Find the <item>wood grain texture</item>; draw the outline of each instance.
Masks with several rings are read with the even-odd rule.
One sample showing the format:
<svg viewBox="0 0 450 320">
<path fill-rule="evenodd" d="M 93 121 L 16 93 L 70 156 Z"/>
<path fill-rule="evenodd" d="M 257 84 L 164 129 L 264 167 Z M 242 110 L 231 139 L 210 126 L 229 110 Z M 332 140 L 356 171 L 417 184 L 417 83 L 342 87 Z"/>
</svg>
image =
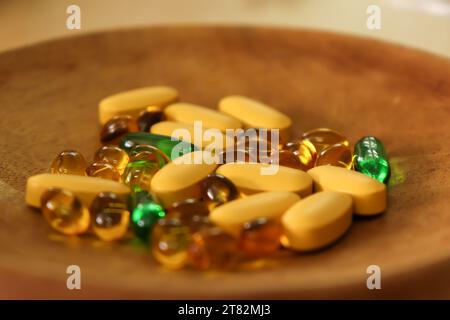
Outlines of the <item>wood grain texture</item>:
<svg viewBox="0 0 450 320">
<path fill-rule="evenodd" d="M 327 298 L 400 298 L 423 297 L 450 298 L 450 116 L 450 60 L 391 44 L 342 35 L 321 32 L 242 27 L 163 27 L 101 33 L 49 42 L 0 54 L 0 298 Z M 181 100 L 215 108 L 219 99 L 227 94 L 244 94 L 273 105 L 294 119 L 293 137 L 313 127 L 330 127 L 345 133 L 352 142 L 364 135 L 375 135 L 383 141 L 391 158 L 392 174 L 389 186 L 389 210 L 377 219 L 356 219 L 348 234 L 331 248 L 313 254 L 295 254 L 281 253 L 279 259 L 266 262 L 266 268 L 228 273 L 202 273 L 187 270 L 174 272 L 163 270 L 153 262 L 147 249 L 131 240 L 118 244 L 101 243 L 92 237 L 71 238 L 58 235 L 51 231 L 39 212 L 26 207 L 24 197 L 26 179 L 30 175 L 46 171 L 52 158 L 64 148 L 74 148 L 91 158 L 98 144 L 97 103 L 105 96 L 135 87 L 160 84 L 179 88 Z M 66 290 L 66 266 L 78 264 L 82 271 L 82 291 Z M 372 264 L 380 265 L 382 272 L 382 290 L 370 291 L 366 288 L 366 267 Z"/>
</svg>

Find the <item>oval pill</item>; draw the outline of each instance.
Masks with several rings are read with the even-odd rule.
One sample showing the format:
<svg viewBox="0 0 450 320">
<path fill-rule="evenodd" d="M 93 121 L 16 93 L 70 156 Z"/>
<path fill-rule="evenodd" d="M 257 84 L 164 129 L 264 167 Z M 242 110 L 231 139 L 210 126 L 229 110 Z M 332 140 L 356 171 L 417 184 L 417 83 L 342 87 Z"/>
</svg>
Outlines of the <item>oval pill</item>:
<svg viewBox="0 0 450 320">
<path fill-rule="evenodd" d="M 314 187 L 315 191 L 329 190 L 346 193 L 353 198 L 354 208 L 354 213 L 361 215 L 372 215 L 380 213 L 386 210 L 387 204 L 387 197 L 386 186 L 382 183 L 361 173 L 344 168 L 326 165 L 328 166 L 321 166 L 308 170 L 314 181 Z"/>
<path fill-rule="evenodd" d="M 119 195 L 127 195 L 130 191 L 128 187 L 118 182 L 96 177 L 61 174 L 38 174 L 28 178 L 26 188 L 26 203 L 31 206 L 36 207 L 40 207 L 41 198 L 42 194 L 49 188 L 56 188 L 65 189 L 73 192 L 81 201 L 85 205 L 89 206 L 92 200 L 101 192 L 113 192 Z"/>
<path fill-rule="evenodd" d="M 191 198 L 200 199 L 200 187 L 199 182 L 213 172 L 217 166 L 217 161 L 209 152 L 201 151 L 196 151 L 185 155 L 176 159 L 159 170 L 153 177 L 151 181 L 151 190 L 160 201 L 165 208 L 169 207 L 176 202 Z"/>
<path fill-rule="evenodd" d="M 245 128 L 256 128 L 279 129 L 281 137 L 287 138 L 287 131 L 290 127 L 292 123 L 291 119 L 289 117 L 272 107 L 255 100 L 242 96 L 228 96 L 219 101 L 219 110 L 224 113 L 229 115 L 241 121 Z"/>
<path fill-rule="evenodd" d="M 274 219 L 272 220 L 278 221 L 287 209 L 300 200 L 299 195 L 295 193 L 282 191 L 275 191 L 271 192 L 265 192 L 234 200 L 214 209 L 210 214 L 210 220 L 227 232 L 238 237 L 245 223 L 261 218 Z"/>
<path fill-rule="evenodd" d="M 201 121 L 204 128 L 215 128 L 224 132 L 228 129 L 238 129 L 243 127 L 240 121 L 223 113 L 197 105 L 186 103 L 174 103 L 165 108 L 164 113 L 167 119 L 171 121 L 179 122 L 194 125 L 194 121 Z"/>
<path fill-rule="evenodd" d="M 247 163 L 235 162 L 222 165 L 217 169 L 217 173 L 222 175 L 232 181 L 241 192 L 249 194 L 266 191 L 286 191 L 295 192 L 304 198 L 312 193 L 312 178 L 306 173 L 300 170 L 282 166 L 271 166 L 267 164 L 259 163 Z M 275 172 L 268 171 L 263 175 L 264 170 L 269 170 L 272 168 L 278 168 Z"/>
<path fill-rule="evenodd" d="M 144 87 L 118 93 L 107 97 L 100 101 L 99 106 L 99 119 L 101 124 L 105 123 L 114 116 L 121 115 L 139 116 L 140 112 L 144 110 L 150 105 L 162 107 L 166 106 L 174 102 L 178 99 L 178 92 L 173 88 L 165 86 L 155 86 L 151 87 Z"/>
<path fill-rule="evenodd" d="M 217 146 L 217 149 L 221 150 L 225 149 L 226 145 L 233 145 L 233 138 L 226 135 L 219 130 L 215 130 L 214 137 L 210 137 L 203 134 L 203 130 L 198 131 L 194 125 L 179 122 L 169 121 L 163 121 L 158 123 L 157 123 L 151 127 L 150 132 L 153 134 L 168 136 L 174 138 L 179 139 L 186 142 L 191 143 L 198 147 L 202 149 L 208 148 L 209 151 L 213 146 Z M 216 138 L 219 139 L 216 143 Z"/>
<path fill-rule="evenodd" d="M 288 209 L 283 215 L 281 219 L 284 234 L 281 241 L 283 245 L 292 249 L 306 251 L 320 249 L 332 243 L 342 236 L 350 226 L 352 221 L 352 197 L 346 194 L 332 191 L 322 191 L 314 194 L 306 198 L 301 200 Z"/>
</svg>

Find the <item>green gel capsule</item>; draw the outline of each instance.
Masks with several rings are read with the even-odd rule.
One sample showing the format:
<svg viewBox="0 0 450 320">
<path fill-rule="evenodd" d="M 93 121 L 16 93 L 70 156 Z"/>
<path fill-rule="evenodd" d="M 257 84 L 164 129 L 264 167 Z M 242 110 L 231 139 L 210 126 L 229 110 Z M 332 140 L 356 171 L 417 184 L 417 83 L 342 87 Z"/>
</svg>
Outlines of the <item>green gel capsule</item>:
<svg viewBox="0 0 450 320">
<path fill-rule="evenodd" d="M 131 217 L 131 223 L 134 234 L 142 240 L 148 242 L 151 231 L 153 227 L 157 221 L 165 216 L 164 209 L 158 204 L 152 200 L 146 199 L 145 201 L 138 203 L 132 212 Z"/>
<path fill-rule="evenodd" d="M 134 132 L 125 135 L 120 142 L 119 146 L 123 149 L 128 153 L 136 145 L 150 145 L 155 147 L 159 149 L 163 152 L 172 160 L 187 153 L 199 150 L 197 147 L 190 143 L 185 142 L 180 140 L 171 140 L 171 137 L 160 135 L 143 132 Z"/>
<path fill-rule="evenodd" d="M 367 136 L 360 139 L 356 144 L 354 149 L 355 159 L 354 165 L 356 170 L 366 175 L 376 179 L 380 181 L 380 182 L 384 182 L 388 179 L 390 171 L 389 164 L 385 150 L 383 145 L 380 140 L 372 136 Z"/>
</svg>

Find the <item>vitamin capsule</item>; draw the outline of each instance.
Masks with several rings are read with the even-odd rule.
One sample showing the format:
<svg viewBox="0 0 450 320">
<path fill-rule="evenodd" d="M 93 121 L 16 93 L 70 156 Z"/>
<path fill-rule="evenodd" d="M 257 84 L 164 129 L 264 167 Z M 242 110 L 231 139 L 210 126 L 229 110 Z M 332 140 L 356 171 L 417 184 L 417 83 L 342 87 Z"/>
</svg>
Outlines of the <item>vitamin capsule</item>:
<svg viewBox="0 0 450 320">
<path fill-rule="evenodd" d="M 156 172 L 159 170 L 158 164 L 149 161 L 143 160 L 137 160 L 129 162 L 122 177 L 123 183 L 128 186 L 135 192 L 140 191 L 150 191 L 151 181 Z"/>
<path fill-rule="evenodd" d="M 249 137 L 237 137 L 237 140 L 234 146 L 234 149 L 239 152 L 244 151 L 248 153 L 251 159 L 255 159 L 257 160 L 252 162 L 269 163 L 271 154 L 278 151 L 277 145 L 272 145 L 268 140 L 263 138 L 259 136 L 253 136 Z"/>
<path fill-rule="evenodd" d="M 211 226 L 204 228 L 192 236 L 192 241 L 188 248 L 188 255 L 190 263 L 194 268 L 202 270 L 211 269 L 227 269 L 235 266 L 238 261 L 237 251 L 238 253 L 237 241 L 231 236 L 218 227 L 211 225 Z"/>
<path fill-rule="evenodd" d="M 127 208 L 127 204 L 124 197 L 111 192 L 102 192 L 91 202 L 90 211 L 93 231 L 101 240 L 110 241 L 118 240 L 124 237 L 127 232 L 129 224 L 130 214 Z"/>
<path fill-rule="evenodd" d="M 216 172 L 232 181 L 240 191 L 246 194 L 251 194 L 264 191 L 288 191 L 297 193 L 301 196 L 304 197 L 312 193 L 312 180 L 310 176 L 303 171 L 281 166 L 272 166 L 273 168 L 266 164 L 256 163 L 228 163 L 219 167 Z M 278 169 L 276 171 L 272 170 L 268 171 L 264 174 L 264 170 L 272 169 L 274 168 Z"/>
<path fill-rule="evenodd" d="M 218 153 L 219 160 L 219 164 L 222 164 L 234 162 L 257 162 L 257 157 L 253 157 L 255 156 L 251 154 L 248 151 L 244 150 L 227 149 Z"/>
<path fill-rule="evenodd" d="M 390 171 L 388 159 L 383 145 L 380 140 L 372 136 L 366 136 L 361 139 L 357 142 L 355 146 L 354 151 L 356 157 L 355 162 L 355 169 L 360 172 L 368 176 L 376 179 L 381 182 L 385 182 L 389 175 Z"/>
<path fill-rule="evenodd" d="M 148 241 L 151 231 L 153 227 L 159 219 L 163 218 L 165 215 L 164 209 L 158 204 L 150 199 L 145 200 L 147 201 L 140 201 L 137 205 L 132 212 L 131 217 L 131 223 L 134 234 L 138 237 L 144 241 Z"/>
<path fill-rule="evenodd" d="M 299 159 L 301 164 L 301 170 L 306 171 L 314 167 L 316 162 L 317 156 L 317 151 L 314 145 L 307 139 L 304 139 L 297 142 L 288 142 L 284 147 L 285 149 L 290 151 L 294 153 Z"/>
<path fill-rule="evenodd" d="M 151 181 L 151 189 L 165 208 L 169 207 L 174 203 L 189 198 L 200 199 L 200 188 L 199 184 L 201 180 L 214 171 L 217 166 L 216 161 L 209 152 L 203 151 L 196 151 L 178 158 L 165 166 L 156 173 Z"/>
<path fill-rule="evenodd" d="M 352 198 L 348 195 L 343 193 L 330 191 L 322 191 L 314 194 L 306 198 L 301 200 L 288 209 L 281 219 L 284 230 L 284 234 L 281 241 L 283 245 L 292 249 L 306 251 L 320 249 L 332 243 L 342 236 L 347 231 L 351 224 L 352 220 Z"/>
<path fill-rule="evenodd" d="M 136 119 L 130 116 L 126 115 L 122 115 L 120 116 L 116 116 L 107 121 L 103 126 L 100 135 L 100 140 L 103 144 L 107 144 L 106 143 L 115 145 L 119 143 L 119 142 L 125 134 L 138 131 L 137 123 Z"/>
<path fill-rule="evenodd" d="M 92 162 L 86 169 L 86 173 L 88 176 L 95 177 L 117 181 L 120 181 L 120 173 L 115 167 L 108 163 L 102 162 Z"/>
<path fill-rule="evenodd" d="M 292 151 L 288 150 L 282 150 L 274 152 L 271 156 L 270 161 L 271 164 L 278 164 L 282 166 L 289 167 L 295 169 L 303 170 L 303 166 L 298 156 L 293 153 Z"/>
<path fill-rule="evenodd" d="M 164 136 L 141 132 L 137 133 L 132 133 L 125 135 L 119 145 L 124 150 L 128 152 L 136 145 L 150 145 L 156 147 L 168 156 L 172 160 L 185 154 L 198 150 L 198 148 L 191 144 L 180 140 L 176 139 L 171 140 L 171 137 Z"/>
<path fill-rule="evenodd" d="M 113 117 L 119 115 L 127 115 L 136 116 L 148 106 L 156 106 L 163 107 L 175 102 L 178 98 L 178 92 L 173 88 L 161 86 L 149 87 L 140 88 L 115 94 L 105 98 L 99 103 L 99 119 L 101 124 L 103 124 Z"/>
<path fill-rule="evenodd" d="M 210 214 L 210 220 L 232 235 L 239 236 L 245 223 L 260 218 L 272 219 L 278 222 L 284 212 L 301 198 L 296 193 L 280 191 L 278 191 L 260 193 L 229 202 L 213 210 Z"/>
<path fill-rule="evenodd" d="M 148 145 L 137 145 L 130 150 L 131 161 L 147 161 L 155 164 L 158 168 L 162 168 L 165 165 L 170 162 L 170 160 L 167 155 L 166 155 L 160 150 L 155 147 Z"/>
<path fill-rule="evenodd" d="M 116 168 L 120 175 L 122 175 L 129 161 L 129 157 L 127 153 L 119 147 L 115 146 L 103 146 L 94 154 L 94 161 L 107 163 L 111 165 Z"/>
<path fill-rule="evenodd" d="M 242 96 L 229 96 L 222 99 L 219 103 L 219 110 L 239 120 L 243 124 L 244 128 L 255 128 L 280 129 L 280 137 L 285 140 L 288 135 L 288 131 L 292 123 L 290 118 L 279 111 L 258 101 Z"/>
<path fill-rule="evenodd" d="M 382 183 L 361 173 L 343 168 L 332 166 L 320 166 L 309 170 L 308 172 L 314 180 L 314 187 L 315 191 L 328 191 L 326 190 L 341 192 L 348 194 L 353 198 L 354 208 L 354 213 L 362 215 L 372 215 L 380 213 L 386 210 L 387 200 L 386 186 Z"/>
<path fill-rule="evenodd" d="M 184 225 L 188 226 L 192 233 L 196 232 L 205 226 L 209 224 L 209 212 L 208 208 L 205 203 L 196 199 L 187 199 L 176 203 L 171 207 L 167 209 L 167 219 L 178 219 Z"/>
<path fill-rule="evenodd" d="M 195 121 L 202 121 L 202 126 L 206 128 L 213 128 L 218 129 L 224 132 L 228 129 L 238 129 L 242 127 L 240 121 L 223 113 L 197 105 L 186 103 L 175 103 L 165 108 L 164 113 L 166 117 L 169 121 L 178 122 L 193 125 Z"/>
<path fill-rule="evenodd" d="M 50 172 L 54 174 L 65 174 L 78 175 L 85 176 L 85 171 L 87 164 L 85 158 L 78 152 L 74 150 L 63 150 L 52 162 Z"/>
<path fill-rule="evenodd" d="M 305 132 L 302 136 L 303 139 L 308 139 L 315 147 L 318 153 L 319 153 L 324 149 L 332 145 L 340 143 L 344 145 L 349 146 L 349 142 L 347 138 L 340 133 L 334 130 L 326 128 L 318 128 Z"/>
<path fill-rule="evenodd" d="M 325 148 L 320 152 L 316 161 L 316 166 L 329 165 L 347 168 L 347 169 L 351 169 L 353 160 L 353 156 L 351 150 L 349 146 L 344 144 L 338 143 Z"/>
<path fill-rule="evenodd" d="M 246 223 L 245 222 L 239 238 L 239 249 L 251 257 L 262 257 L 270 255 L 277 251 L 280 245 L 280 238 L 282 234 L 282 229 L 280 221 L 269 220 L 265 218 L 260 218 Z"/>
<path fill-rule="evenodd" d="M 67 235 L 71 235 L 82 234 L 88 230 L 90 223 L 90 218 L 89 211 L 71 191 L 57 188 L 50 188 L 43 193 L 41 199 L 41 208 L 43 215 L 53 229 Z"/>
<path fill-rule="evenodd" d="M 137 122 L 139 130 L 140 131 L 145 132 L 149 132 L 151 126 L 163 120 L 164 118 L 164 114 L 161 107 L 156 106 L 150 106 L 140 113 Z"/>
<path fill-rule="evenodd" d="M 214 136 L 209 136 L 202 133 L 195 135 L 196 131 L 195 127 L 192 125 L 179 122 L 167 121 L 163 121 L 151 126 L 150 133 L 160 135 L 169 136 L 175 139 L 179 139 L 193 144 L 200 148 L 204 149 L 208 148 L 209 150 L 214 147 L 215 149 L 222 150 L 226 147 L 226 144 L 231 145 L 233 144 L 233 138 L 229 137 L 217 129 Z"/>
<path fill-rule="evenodd" d="M 201 198 L 211 210 L 225 203 L 236 199 L 239 197 L 239 193 L 236 187 L 230 180 L 219 174 L 214 173 L 211 174 L 201 182 Z"/>
<path fill-rule="evenodd" d="M 188 261 L 188 256 L 187 251 L 192 239 L 190 228 L 182 223 L 179 219 L 168 219 L 165 218 L 158 220 L 153 229 L 151 235 L 151 249 L 154 259 L 165 267 L 171 269 L 179 269 L 184 267 Z"/>
<path fill-rule="evenodd" d="M 75 194 L 81 201 L 84 205 L 88 206 L 98 193 L 104 191 L 110 191 L 125 196 L 129 194 L 129 188 L 122 184 L 114 181 L 95 177 L 72 175 L 50 174 L 38 174 L 28 178 L 26 188 L 26 203 L 31 206 L 35 207 L 39 207 L 42 194 L 49 188 L 57 188 L 69 190 Z"/>
</svg>

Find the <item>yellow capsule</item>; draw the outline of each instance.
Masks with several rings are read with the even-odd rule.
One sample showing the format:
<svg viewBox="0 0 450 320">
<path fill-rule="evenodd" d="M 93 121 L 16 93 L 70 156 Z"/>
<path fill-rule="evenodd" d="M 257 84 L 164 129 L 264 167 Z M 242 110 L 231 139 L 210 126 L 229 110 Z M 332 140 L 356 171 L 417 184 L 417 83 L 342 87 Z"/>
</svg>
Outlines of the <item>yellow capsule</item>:
<svg viewBox="0 0 450 320">
<path fill-rule="evenodd" d="M 302 136 L 303 139 L 308 139 L 315 147 L 318 153 L 319 153 L 324 149 L 332 145 L 340 143 L 344 145 L 349 146 L 349 142 L 347 138 L 340 133 L 334 130 L 326 128 L 318 128 L 305 132 Z"/>
<path fill-rule="evenodd" d="M 312 193 L 312 179 L 308 174 L 300 170 L 294 169 L 288 167 L 271 165 L 259 163 L 228 163 L 221 166 L 216 170 L 217 174 L 222 175 L 232 181 L 240 191 L 247 194 L 252 194 L 265 191 L 287 191 L 294 192 L 304 197 Z"/>
<path fill-rule="evenodd" d="M 284 233 L 281 241 L 283 245 L 292 249 L 306 251 L 320 249 L 330 244 L 342 236 L 350 226 L 352 221 L 352 198 L 348 195 L 343 193 L 331 191 L 322 191 L 314 194 L 306 198 L 301 200 L 288 209 L 283 215 L 281 219 L 283 225 Z"/>
<path fill-rule="evenodd" d="M 41 195 L 49 188 L 55 188 L 66 189 L 74 193 L 81 201 L 84 205 L 89 206 L 91 202 L 99 192 L 108 191 L 123 195 L 128 195 L 130 191 L 128 187 L 118 182 L 110 180 L 94 177 L 73 175 L 57 174 L 38 174 L 28 178 L 26 188 L 26 194 L 25 199 L 27 204 L 34 207 L 39 207 L 41 202 Z"/>
<path fill-rule="evenodd" d="M 204 107 L 188 103 L 174 103 L 165 108 L 164 113 L 169 121 L 179 122 L 194 125 L 194 121 L 202 121 L 202 126 L 206 128 L 213 128 L 218 129 L 224 132 L 228 129 L 237 129 L 242 127 L 240 121 L 223 113 Z"/>
<path fill-rule="evenodd" d="M 351 169 L 353 160 L 352 152 L 349 146 L 341 143 L 339 143 L 330 146 L 322 150 L 318 156 L 315 166 L 329 165 L 347 168 L 347 169 Z"/>
<path fill-rule="evenodd" d="M 315 191 L 327 191 L 327 190 L 345 193 L 351 196 L 353 200 L 355 213 L 361 215 L 371 215 L 378 214 L 386 210 L 387 204 L 387 198 L 386 185 L 377 180 L 358 172 L 335 166 L 318 166 L 308 171 L 308 173 L 313 178 Z"/>
<path fill-rule="evenodd" d="M 75 235 L 84 233 L 88 230 L 90 222 L 90 217 L 88 209 L 81 202 L 71 191 L 57 188 L 50 188 L 43 193 L 41 199 L 41 208 L 43 215 L 53 229 L 67 235 Z"/>
<path fill-rule="evenodd" d="M 118 93 L 105 98 L 99 103 L 99 119 L 101 124 L 103 124 L 113 117 L 119 115 L 128 115 L 137 117 L 141 111 L 145 110 L 147 106 L 152 105 L 162 107 L 166 106 L 174 102 L 178 99 L 178 91 L 170 87 L 160 86 L 156 86 L 154 87 L 144 87 Z"/>
</svg>

